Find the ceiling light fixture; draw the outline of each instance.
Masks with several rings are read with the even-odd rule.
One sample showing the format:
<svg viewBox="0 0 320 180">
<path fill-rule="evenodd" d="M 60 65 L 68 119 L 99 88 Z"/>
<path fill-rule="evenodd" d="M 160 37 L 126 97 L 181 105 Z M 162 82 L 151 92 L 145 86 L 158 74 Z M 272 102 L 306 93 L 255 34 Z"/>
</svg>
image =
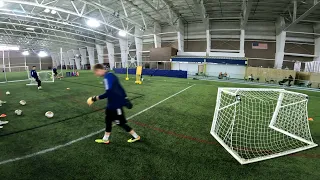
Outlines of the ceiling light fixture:
<svg viewBox="0 0 320 180">
<path fill-rule="evenodd" d="M 3 7 L 5 5 L 3 1 L 0 1 L 0 7 Z"/>
<path fill-rule="evenodd" d="M 89 27 L 91 27 L 96 28 L 100 26 L 100 23 L 95 19 L 88 19 L 90 20 L 86 20 L 88 21 L 86 22 Z"/>
<path fill-rule="evenodd" d="M 35 29 L 31 27 L 27 27 L 26 30 L 34 31 Z"/>
<path fill-rule="evenodd" d="M 127 34 L 127 32 L 126 31 L 120 30 L 118 33 L 119 36 L 125 37 Z"/>
<path fill-rule="evenodd" d="M 26 51 L 22 52 L 22 55 L 27 56 L 30 54 L 29 51 Z"/>
<path fill-rule="evenodd" d="M 51 10 L 47 8 L 43 11 L 46 13 L 49 13 L 50 11 Z"/>
<path fill-rule="evenodd" d="M 49 55 L 44 51 L 40 51 L 38 54 L 39 57 L 45 57 Z"/>
</svg>

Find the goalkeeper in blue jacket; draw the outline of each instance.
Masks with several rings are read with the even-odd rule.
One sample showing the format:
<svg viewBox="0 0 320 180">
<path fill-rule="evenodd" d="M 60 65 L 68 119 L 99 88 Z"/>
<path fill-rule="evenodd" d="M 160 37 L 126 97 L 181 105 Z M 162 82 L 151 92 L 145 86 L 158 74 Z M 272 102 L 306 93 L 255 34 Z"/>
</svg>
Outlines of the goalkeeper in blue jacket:
<svg viewBox="0 0 320 180">
<path fill-rule="evenodd" d="M 107 71 L 102 64 L 96 64 L 93 68 L 95 76 L 104 77 L 105 93 L 99 96 L 94 96 L 89 98 L 87 102 L 89 106 L 93 104 L 96 100 L 108 99 L 106 108 L 105 113 L 106 114 L 105 119 L 106 126 L 105 130 L 105 134 L 103 138 L 95 140 L 98 143 L 103 143 L 108 144 L 110 143 L 109 138 L 111 133 L 112 127 L 112 122 L 115 122 L 119 126 L 123 128 L 124 130 L 132 135 L 132 138 L 128 140 L 129 144 L 140 140 L 140 136 L 129 126 L 126 124 L 127 122 L 123 109 L 124 105 L 128 107 L 129 102 L 131 107 L 131 103 L 127 98 L 126 92 L 121 85 L 118 78 L 114 74 Z"/>
<path fill-rule="evenodd" d="M 38 88 L 39 90 L 42 89 L 41 84 L 41 80 L 40 80 L 36 71 L 36 66 L 33 66 L 31 72 L 30 73 L 31 77 L 35 79 L 35 80 L 38 84 Z"/>
</svg>

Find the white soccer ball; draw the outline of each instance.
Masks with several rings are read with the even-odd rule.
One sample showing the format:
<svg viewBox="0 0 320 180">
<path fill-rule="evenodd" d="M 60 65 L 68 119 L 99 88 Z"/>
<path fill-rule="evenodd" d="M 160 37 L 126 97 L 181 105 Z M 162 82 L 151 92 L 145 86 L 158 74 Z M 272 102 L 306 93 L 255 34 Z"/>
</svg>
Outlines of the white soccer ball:
<svg viewBox="0 0 320 180">
<path fill-rule="evenodd" d="M 50 111 L 47 111 L 45 114 L 46 117 L 48 118 L 52 118 L 54 115 L 54 113 Z"/>
<path fill-rule="evenodd" d="M 10 95 L 10 92 L 8 91 L 7 90 L 6 95 Z"/>
<path fill-rule="evenodd" d="M 18 110 L 20 109 L 16 110 L 15 109 L 15 114 L 19 116 L 22 115 L 22 110 Z"/>
<path fill-rule="evenodd" d="M 22 100 L 19 102 L 19 103 L 24 106 L 25 104 L 26 106 L 26 101 Z"/>
</svg>

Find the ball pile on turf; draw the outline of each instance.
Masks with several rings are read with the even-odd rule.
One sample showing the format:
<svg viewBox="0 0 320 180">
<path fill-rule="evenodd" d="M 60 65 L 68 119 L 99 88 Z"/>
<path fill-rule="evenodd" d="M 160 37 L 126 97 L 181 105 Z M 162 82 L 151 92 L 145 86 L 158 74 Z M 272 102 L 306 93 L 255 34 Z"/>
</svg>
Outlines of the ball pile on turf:
<svg viewBox="0 0 320 180">
<path fill-rule="evenodd" d="M 22 115 L 22 110 L 18 109 L 16 111 L 15 109 L 15 114 L 19 116 Z"/>
<path fill-rule="evenodd" d="M 8 90 L 6 93 L 6 95 L 10 95 L 11 94 Z"/>
<path fill-rule="evenodd" d="M 19 102 L 22 106 L 26 105 L 26 101 L 22 100 Z"/>
<path fill-rule="evenodd" d="M 45 114 L 46 117 L 48 118 L 52 118 L 54 115 L 54 113 L 50 111 L 47 111 Z"/>
</svg>

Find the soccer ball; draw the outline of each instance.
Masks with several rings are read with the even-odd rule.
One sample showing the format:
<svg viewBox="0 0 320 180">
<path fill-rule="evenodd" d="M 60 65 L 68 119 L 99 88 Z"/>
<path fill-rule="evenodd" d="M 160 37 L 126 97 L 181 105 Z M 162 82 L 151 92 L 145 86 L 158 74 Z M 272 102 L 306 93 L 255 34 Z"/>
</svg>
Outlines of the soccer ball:
<svg viewBox="0 0 320 180">
<path fill-rule="evenodd" d="M 10 95 L 10 92 L 8 91 L 7 90 L 6 95 Z"/>
<path fill-rule="evenodd" d="M 47 111 L 45 114 L 46 117 L 48 118 L 52 118 L 54 115 L 54 113 L 50 111 Z"/>
<path fill-rule="evenodd" d="M 26 106 L 26 101 L 22 100 L 19 102 L 19 103 L 24 106 L 25 104 Z"/>
<path fill-rule="evenodd" d="M 19 116 L 22 115 L 22 110 L 18 110 L 20 109 L 16 110 L 15 109 L 15 114 Z"/>
</svg>

